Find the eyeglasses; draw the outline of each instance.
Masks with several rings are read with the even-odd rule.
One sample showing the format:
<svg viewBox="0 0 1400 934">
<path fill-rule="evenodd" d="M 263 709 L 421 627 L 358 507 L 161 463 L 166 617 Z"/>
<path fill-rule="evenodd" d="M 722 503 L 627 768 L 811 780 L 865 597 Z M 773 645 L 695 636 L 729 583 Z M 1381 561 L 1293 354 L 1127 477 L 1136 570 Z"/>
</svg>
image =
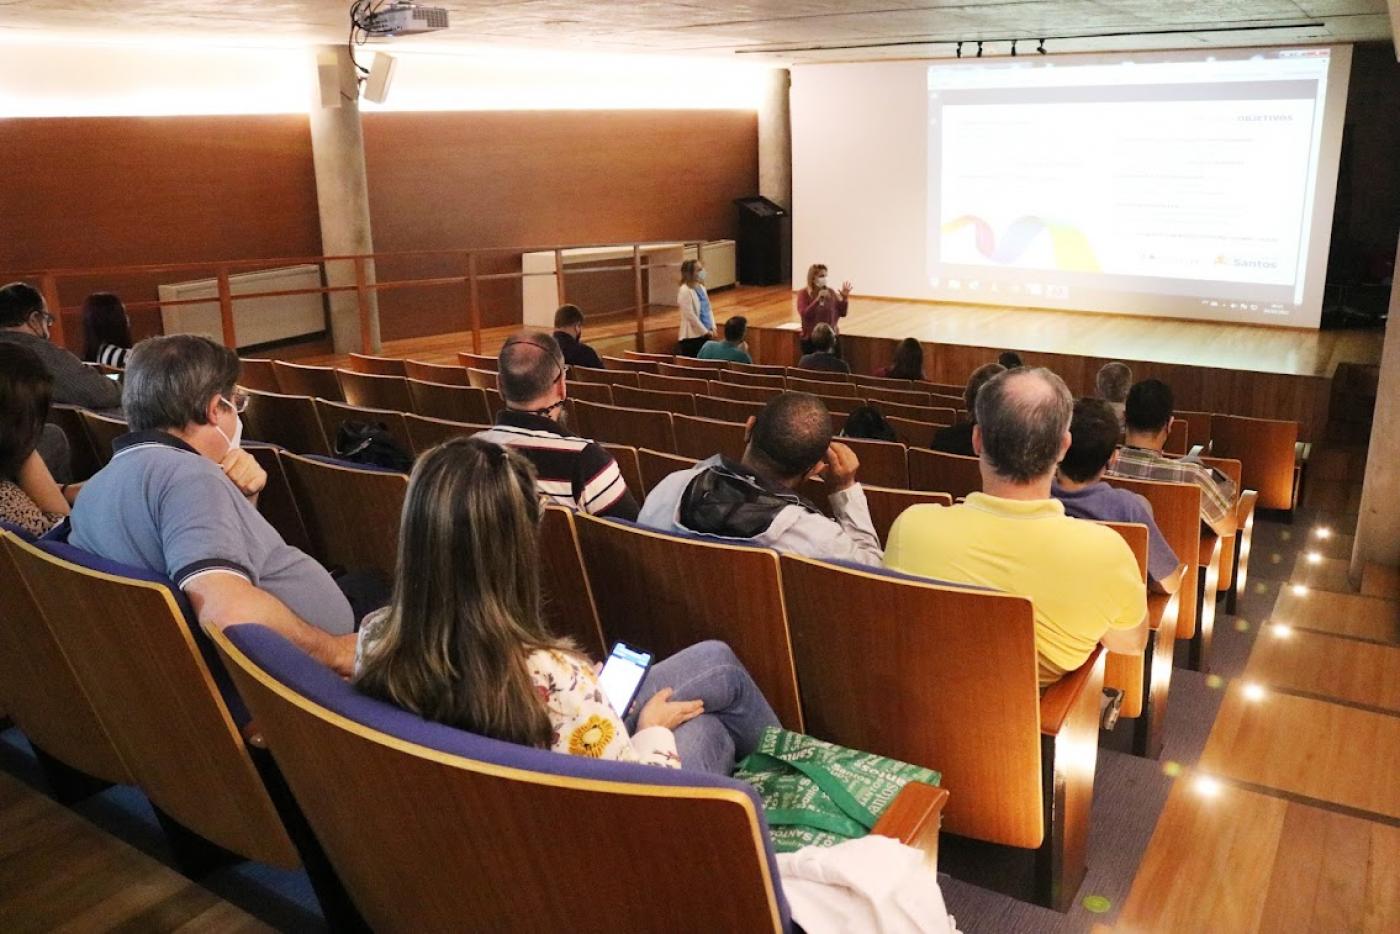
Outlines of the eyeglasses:
<svg viewBox="0 0 1400 934">
<path fill-rule="evenodd" d="M 46 311 L 35 312 L 39 317 L 42 324 L 46 327 L 51 327 L 55 322 L 55 317 Z"/>
<path fill-rule="evenodd" d="M 241 389 L 236 388 L 230 397 L 226 397 L 224 401 L 232 407 L 236 414 L 242 414 L 246 409 L 248 405 L 250 397 L 246 392 Z"/>
</svg>

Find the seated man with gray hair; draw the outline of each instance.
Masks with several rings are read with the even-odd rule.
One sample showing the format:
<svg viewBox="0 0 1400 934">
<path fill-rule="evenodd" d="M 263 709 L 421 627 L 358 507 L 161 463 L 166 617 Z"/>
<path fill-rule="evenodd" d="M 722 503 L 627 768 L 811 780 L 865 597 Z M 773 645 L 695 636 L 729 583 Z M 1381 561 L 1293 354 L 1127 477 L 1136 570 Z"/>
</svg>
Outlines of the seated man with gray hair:
<svg viewBox="0 0 1400 934">
<path fill-rule="evenodd" d="M 1132 371 L 1125 363 L 1113 361 L 1102 366 L 1096 376 L 1096 390 L 1098 398 L 1108 403 L 1116 415 L 1121 428 L 1123 427 L 1125 406 L 1128 395 L 1133 383 Z"/>
<path fill-rule="evenodd" d="M 268 477 L 251 455 L 240 447 L 245 397 L 236 387 L 241 365 L 234 351 L 194 335 L 174 335 L 141 341 L 129 357 L 122 398 L 132 432 L 116 440 L 112 461 L 83 485 L 72 511 L 71 545 L 113 561 L 166 575 L 186 594 L 201 624 L 220 627 L 252 621 L 268 626 L 343 676 L 353 672 L 356 614 L 331 575 L 311 557 L 288 545 L 256 509 L 255 502 Z"/>
<path fill-rule="evenodd" d="M 1056 467 L 1069 448 L 1072 398 L 1062 379 L 1047 369 L 1036 368 L 1005 371 L 984 384 L 977 396 L 973 445 L 979 455 L 983 489 L 956 506 L 918 505 L 907 510 L 893 523 L 884 562 L 891 569 L 946 581 L 978 585 L 1029 597 L 1033 601 L 1040 685 L 1047 686 L 1084 663 L 1098 642 L 1115 653 L 1142 654 L 1147 638 L 1147 590 L 1130 546 L 1111 528 L 1066 516 L 1064 506 L 1050 495 Z"/>
</svg>

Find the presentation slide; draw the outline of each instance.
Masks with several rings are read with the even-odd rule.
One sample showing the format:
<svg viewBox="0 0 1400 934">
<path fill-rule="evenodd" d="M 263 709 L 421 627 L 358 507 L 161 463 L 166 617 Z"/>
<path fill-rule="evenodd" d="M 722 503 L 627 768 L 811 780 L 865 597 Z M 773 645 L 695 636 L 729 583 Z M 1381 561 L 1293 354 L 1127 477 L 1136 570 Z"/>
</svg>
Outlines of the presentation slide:
<svg viewBox="0 0 1400 934">
<path fill-rule="evenodd" d="M 809 249 L 865 294 L 1309 327 L 1319 324 L 1350 50 L 1344 46 L 1082 56 L 1048 56 L 800 68 L 794 74 L 794 278 L 800 278 Z M 885 243 L 889 256 L 842 265 L 843 245 L 854 259 L 869 251 L 840 234 L 825 248 L 816 237 L 832 239 L 831 191 L 848 204 L 863 195 L 886 207 L 885 229 L 899 230 L 900 238 Z M 887 106 L 832 112 L 830 93 L 819 113 L 810 113 L 812 80 L 829 87 L 843 77 L 845 103 L 883 92 Z M 903 158 L 878 151 L 882 145 L 903 147 Z M 918 134 L 895 123 L 918 118 Z M 906 82 L 919 80 L 917 106 Z M 850 112 L 859 112 L 854 131 L 845 125 Z M 907 264 L 912 260 L 921 276 L 916 284 Z M 833 125 L 847 140 L 833 145 Z M 864 153 L 848 141 L 853 136 L 869 148 Z M 905 195 L 894 209 L 891 188 Z"/>
</svg>

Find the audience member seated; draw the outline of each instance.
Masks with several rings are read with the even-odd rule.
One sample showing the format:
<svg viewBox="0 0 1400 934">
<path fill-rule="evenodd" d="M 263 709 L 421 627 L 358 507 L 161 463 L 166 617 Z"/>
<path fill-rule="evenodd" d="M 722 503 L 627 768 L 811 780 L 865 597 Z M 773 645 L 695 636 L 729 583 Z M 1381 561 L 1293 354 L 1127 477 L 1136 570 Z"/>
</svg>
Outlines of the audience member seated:
<svg viewBox="0 0 1400 934">
<path fill-rule="evenodd" d="M 1163 537 L 1154 519 L 1150 503 L 1138 493 L 1112 487 L 1102 478 L 1116 458 L 1120 424 L 1109 402 L 1099 399 L 1084 398 L 1076 401 L 1070 428 L 1072 443 L 1059 465 L 1051 494 L 1062 503 L 1066 514 L 1074 518 L 1121 523 L 1141 523 L 1147 527 L 1149 538 L 1148 563 L 1149 583 L 1156 592 L 1175 593 L 1186 569 Z"/>
<path fill-rule="evenodd" d="M 980 367 L 972 373 L 966 385 L 963 396 L 968 418 L 951 426 L 941 428 L 935 433 L 930 449 L 945 453 L 971 457 L 977 456 L 972 443 L 973 428 L 976 422 L 975 405 L 978 392 L 985 383 L 1008 368 L 998 363 L 989 363 Z"/>
<path fill-rule="evenodd" d="M 1068 518 L 1061 503 L 1050 496 L 1055 469 L 1070 445 L 1071 395 L 1062 380 L 1050 371 L 1038 368 L 1010 370 L 993 378 L 978 392 L 973 442 L 980 458 L 983 489 L 956 506 L 917 505 L 903 512 L 890 531 L 885 563 L 891 569 L 946 581 L 983 586 L 1030 597 L 1034 604 L 1040 685 L 1046 686 L 1083 664 L 1099 641 L 1112 651 L 1140 655 L 1148 638 L 1146 592 L 1133 551 L 1111 528 Z"/>
<path fill-rule="evenodd" d="M 128 315 L 119 297 L 113 293 L 97 292 L 91 294 L 85 299 L 82 309 L 84 336 L 84 360 L 124 370 L 133 343 Z"/>
<path fill-rule="evenodd" d="M 1128 394 L 1125 406 L 1126 441 L 1106 475 L 1164 482 L 1194 483 L 1201 488 L 1201 520 L 1219 536 L 1229 535 L 1235 530 L 1236 522 L 1234 507 L 1237 495 L 1234 483 L 1230 479 L 1190 458 L 1168 458 L 1162 452 L 1173 423 L 1174 396 L 1169 386 L 1159 380 L 1149 379 L 1135 384 Z"/>
<path fill-rule="evenodd" d="M 1000 354 L 997 362 L 1006 369 L 1014 369 L 1023 367 L 1024 364 L 1019 354 L 1013 351 L 1007 351 Z"/>
<path fill-rule="evenodd" d="M 542 620 L 537 538 L 541 507 L 531 463 L 519 453 L 478 438 L 456 438 L 426 453 L 415 467 L 406 497 L 395 592 L 391 605 L 365 619 L 354 685 L 362 691 L 434 721 L 502 740 L 571 754 L 730 774 L 736 761 L 755 749 L 766 727 L 779 724 L 768 703 L 728 647 L 719 641 L 698 643 L 656 664 L 646 675 L 633 704 L 634 714 L 612 709 L 599 684 L 594 663 L 567 640 L 551 636 Z"/>
<path fill-rule="evenodd" d="M 902 340 L 896 347 L 891 365 L 880 368 L 875 375 L 880 377 L 898 379 L 924 379 L 923 368 L 923 354 L 922 345 L 913 336 Z"/>
<path fill-rule="evenodd" d="M 801 357 L 798 363 L 798 368 L 819 371 L 845 373 L 850 373 L 850 366 L 836 355 L 836 333 L 830 325 L 823 323 L 816 326 L 813 330 L 810 343 L 812 350 Z"/>
<path fill-rule="evenodd" d="M 121 403 L 121 391 L 117 384 L 92 368 L 85 365 L 74 354 L 50 341 L 50 327 L 54 320 L 47 308 L 41 294 L 27 283 L 15 282 L 0 288 L 0 343 L 16 344 L 32 351 L 43 363 L 53 378 L 52 398 L 54 402 L 78 406 L 96 411 L 119 410 Z"/>
<path fill-rule="evenodd" d="M 507 408 L 498 414 L 495 427 L 477 436 L 489 442 L 514 447 L 535 464 L 540 492 L 559 503 L 592 514 L 632 520 L 636 518 L 639 505 L 628 490 L 615 458 L 598 443 L 569 434 L 564 423 L 567 388 L 564 361 L 558 344 L 550 335 L 540 332 L 521 331 L 507 339 L 498 356 L 498 388 Z"/>
<path fill-rule="evenodd" d="M 898 440 L 897 434 L 878 407 L 869 404 L 859 406 L 848 415 L 841 433 L 844 437 L 894 442 Z"/>
<path fill-rule="evenodd" d="M 1118 419 L 1121 428 L 1123 424 L 1125 403 L 1132 384 L 1132 370 L 1122 362 L 1113 361 L 1106 364 L 1096 374 L 1096 390 L 1098 398 L 1108 403 Z"/>
<path fill-rule="evenodd" d="M 585 319 L 582 310 L 575 304 L 563 304 L 555 312 L 553 337 L 559 345 L 566 364 L 602 369 L 603 365 L 601 359 L 594 349 L 581 341 L 582 327 Z"/>
<path fill-rule="evenodd" d="M 828 270 L 824 264 L 813 264 L 808 270 L 806 287 L 795 292 L 795 306 L 800 322 L 800 348 L 803 355 L 814 352 L 813 333 L 819 324 L 828 324 L 834 332 L 839 331 L 839 320 L 848 314 L 848 298 L 853 286 L 849 281 L 844 282 L 839 291 L 834 291 L 827 286 Z"/>
<path fill-rule="evenodd" d="M 240 445 L 245 397 L 236 389 L 241 363 L 234 352 L 199 336 L 175 335 L 144 340 L 132 352 L 124 383 L 124 399 L 132 432 L 116 440 L 113 460 L 84 485 L 72 510 L 71 544 L 110 560 L 164 574 L 185 592 L 201 624 L 220 627 L 252 621 L 273 629 L 337 672 L 348 675 L 354 663 L 356 612 L 331 575 L 309 556 L 288 545 L 256 509 L 255 499 L 266 483 L 266 474 Z"/>
<path fill-rule="evenodd" d="M 720 360 L 750 364 L 753 362 L 746 341 L 747 319 L 742 316 L 733 316 L 725 322 L 722 341 L 708 340 L 701 348 L 698 355 L 700 359 Z"/>
<path fill-rule="evenodd" d="M 43 431 L 49 408 L 53 379 L 41 360 L 26 347 L 4 342 L 0 347 L 0 520 L 37 537 L 45 533 L 69 514 L 70 506 L 65 490 L 56 483 L 36 448 Z"/>
<path fill-rule="evenodd" d="M 638 523 L 664 531 L 713 535 L 816 558 L 879 565 L 882 553 L 863 490 L 855 478 L 860 462 L 848 447 L 833 440 L 829 413 L 818 398 L 804 393 L 784 392 L 770 401 L 758 415 L 748 419 L 746 449 L 740 464 L 718 454 L 692 468 L 669 475 L 654 487 L 644 503 Z M 836 519 L 830 519 L 795 492 L 806 479 L 820 476 L 830 489 L 829 502 Z"/>
<path fill-rule="evenodd" d="M 716 337 L 712 308 L 704 284 L 706 273 L 703 262 L 699 260 L 684 260 L 681 265 L 680 272 L 681 280 L 678 292 L 678 305 L 680 312 L 680 322 L 676 354 L 694 358 L 706 342 Z"/>
</svg>

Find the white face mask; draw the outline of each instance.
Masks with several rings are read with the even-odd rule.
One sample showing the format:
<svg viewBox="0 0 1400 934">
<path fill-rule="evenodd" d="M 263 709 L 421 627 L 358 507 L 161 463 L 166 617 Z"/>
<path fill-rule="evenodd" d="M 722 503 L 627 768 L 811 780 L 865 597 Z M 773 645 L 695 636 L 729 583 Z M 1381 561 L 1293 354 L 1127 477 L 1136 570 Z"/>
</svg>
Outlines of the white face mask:
<svg viewBox="0 0 1400 934">
<path fill-rule="evenodd" d="M 814 281 L 815 286 L 819 289 L 826 287 L 827 281 L 826 276 L 817 276 Z"/>
<path fill-rule="evenodd" d="M 706 270 L 702 269 L 697 272 L 696 277 L 697 281 L 702 282 L 706 281 L 707 275 Z"/>
<path fill-rule="evenodd" d="M 221 403 L 227 405 L 235 411 L 236 426 L 232 438 L 215 422 L 213 426 L 227 442 L 228 446 L 226 453 L 236 450 L 240 447 L 243 430 L 243 423 L 232 403 L 225 399 L 221 398 Z"/>
</svg>

